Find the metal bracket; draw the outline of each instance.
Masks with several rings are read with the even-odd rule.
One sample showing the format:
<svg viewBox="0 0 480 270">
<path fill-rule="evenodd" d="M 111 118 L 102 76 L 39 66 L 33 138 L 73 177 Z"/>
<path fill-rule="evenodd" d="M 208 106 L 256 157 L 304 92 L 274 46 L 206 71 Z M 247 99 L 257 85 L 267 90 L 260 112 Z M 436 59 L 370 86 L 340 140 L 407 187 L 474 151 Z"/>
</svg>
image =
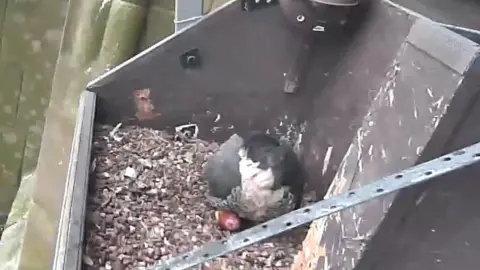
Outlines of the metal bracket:
<svg viewBox="0 0 480 270">
<path fill-rule="evenodd" d="M 228 238 L 220 241 L 211 242 L 195 250 L 181 254 L 163 263 L 159 262 L 149 269 L 156 270 L 176 270 L 187 269 L 231 252 L 248 246 L 311 222 L 315 220 L 382 196 L 392 193 L 396 191 L 435 179 L 442 175 L 464 168 L 480 161 L 480 142 L 473 145 L 407 169 L 393 175 L 388 176 L 370 184 L 327 199 L 306 207 L 296 210 L 252 228 L 235 234 Z"/>
</svg>

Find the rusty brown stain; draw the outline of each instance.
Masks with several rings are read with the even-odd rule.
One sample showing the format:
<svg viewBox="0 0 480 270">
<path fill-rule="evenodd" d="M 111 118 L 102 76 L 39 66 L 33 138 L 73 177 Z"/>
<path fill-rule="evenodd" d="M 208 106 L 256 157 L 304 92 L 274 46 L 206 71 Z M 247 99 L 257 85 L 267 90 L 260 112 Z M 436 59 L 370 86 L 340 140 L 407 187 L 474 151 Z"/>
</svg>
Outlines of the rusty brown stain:
<svg viewBox="0 0 480 270">
<path fill-rule="evenodd" d="M 150 120 L 160 116 L 160 113 L 155 113 L 154 110 L 155 108 L 151 100 L 150 93 L 151 95 L 151 90 L 147 88 L 148 89 L 135 90 L 134 93 L 134 100 L 136 108 L 136 112 L 135 116 L 136 116 L 138 120 L 142 121 L 143 120 Z"/>
</svg>

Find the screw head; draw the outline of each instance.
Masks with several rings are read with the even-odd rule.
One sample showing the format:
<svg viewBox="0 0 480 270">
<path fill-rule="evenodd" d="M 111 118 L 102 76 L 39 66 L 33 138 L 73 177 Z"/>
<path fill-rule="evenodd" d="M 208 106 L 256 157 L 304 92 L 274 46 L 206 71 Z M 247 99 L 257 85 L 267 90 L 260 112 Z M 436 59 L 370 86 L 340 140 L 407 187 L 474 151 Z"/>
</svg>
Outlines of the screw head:
<svg viewBox="0 0 480 270">
<path fill-rule="evenodd" d="M 305 21 L 305 17 L 302 15 L 298 15 L 296 18 L 297 21 L 300 22 L 304 22 Z"/>
</svg>

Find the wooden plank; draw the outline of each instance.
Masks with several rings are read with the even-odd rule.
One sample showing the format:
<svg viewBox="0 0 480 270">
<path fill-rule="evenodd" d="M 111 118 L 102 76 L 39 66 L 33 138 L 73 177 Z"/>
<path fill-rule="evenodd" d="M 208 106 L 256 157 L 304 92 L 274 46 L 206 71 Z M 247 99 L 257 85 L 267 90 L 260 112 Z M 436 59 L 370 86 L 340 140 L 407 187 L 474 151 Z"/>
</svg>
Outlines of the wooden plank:
<svg viewBox="0 0 480 270">
<path fill-rule="evenodd" d="M 478 251 L 480 247 L 479 226 L 480 228 L 480 212 L 476 211 L 476 206 L 480 204 L 478 176 L 480 172 L 480 166 L 476 165 L 445 176 L 432 183 L 399 194 L 387 217 L 372 241 L 371 246 L 357 267 L 361 269 L 380 270 L 384 269 L 395 270 L 408 270 L 425 269 L 446 270 L 455 269 L 458 265 L 463 269 L 477 269 L 480 262 Z M 480 95 L 476 91 L 476 95 L 468 105 L 466 116 L 463 121 L 457 128 L 457 132 L 450 142 L 445 145 L 444 152 L 448 152 L 456 150 L 480 141 L 480 125 L 478 125 L 478 116 L 480 112 Z M 476 65 L 467 76 L 462 85 L 468 89 L 480 88 L 480 79 L 478 75 L 480 62 L 478 58 Z"/>
<path fill-rule="evenodd" d="M 475 58 L 475 56 L 479 49 L 479 45 L 472 41 L 460 38 L 444 28 L 438 27 L 432 28 L 431 23 L 426 20 L 419 20 L 413 26 L 407 39 L 409 43 L 451 68 L 462 76 L 467 71 Z"/>
<path fill-rule="evenodd" d="M 480 3 L 475 0 L 386 0 L 396 3 L 421 14 L 431 19 L 439 22 L 473 29 L 480 30 L 480 17 L 478 13 L 480 9 Z"/>
<path fill-rule="evenodd" d="M 467 104 L 476 91 L 467 91 L 461 87 L 464 78 L 461 74 L 470 68 L 470 64 L 480 51 L 478 47 L 459 35 L 434 25 L 418 21 L 412 28 L 409 35 L 394 59 L 383 84 L 371 105 L 369 111 L 350 146 L 325 197 L 336 195 L 369 183 L 377 179 L 413 165 L 421 158 L 430 157 L 441 154 L 443 149 L 438 149 L 438 145 L 442 145 L 450 139 L 456 124 L 461 118 Z M 395 197 L 395 193 L 314 222 L 304 243 L 303 254 L 315 254 L 319 259 L 304 260 L 303 266 L 292 269 L 337 269 L 342 270 L 353 269 L 362 256 L 368 242 L 377 230 Z M 436 43 L 432 46 L 429 39 L 418 39 L 419 30 L 426 36 L 447 37 L 462 46 L 452 46 L 447 42 Z M 459 111 L 446 110 L 452 104 L 463 109 Z M 456 55 L 466 61 L 453 61 L 452 55 Z M 468 50 L 456 51 L 463 46 L 468 46 Z M 301 260 L 302 254 L 296 260 Z"/>
</svg>

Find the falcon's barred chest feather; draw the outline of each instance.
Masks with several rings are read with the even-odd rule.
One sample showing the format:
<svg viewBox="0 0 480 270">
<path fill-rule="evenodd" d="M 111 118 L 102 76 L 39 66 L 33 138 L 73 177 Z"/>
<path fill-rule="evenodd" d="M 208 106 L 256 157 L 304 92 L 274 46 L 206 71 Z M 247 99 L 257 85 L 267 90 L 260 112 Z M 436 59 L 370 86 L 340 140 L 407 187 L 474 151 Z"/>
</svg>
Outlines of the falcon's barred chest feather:
<svg viewBox="0 0 480 270">
<path fill-rule="evenodd" d="M 263 169 L 259 168 L 260 163 L 253 161 L 247 157 L 247 149 L 241 148 L 237 154 L 240 156 L 239 169 L 241 176 L 241 194 L 240 199 L 244 209 L 253 220 L 261 219 L 266 216 L 268 209 L 277 208 L 279 207 L 279 203 L 283 198 L 286 190 L 288 193 L 288 188 L 273 189 L 275 178 L 271 168 Z"/>
<path fill-rule="evenodd" d="M 291 184 L 292 181 L 285 182 L 285 179 L 292 179 L 298 177 L 288 170 L 292 169 L 295 173 L 299 163 L 290 162 L 297 157 L 294 152 L 289 153 L 279 142 L 268 135 L 264 134 L 255 135 L 240 144 L 235 152 L 229 152 L 229 157 L 237 160 L 239 177 L 238 185 L 231 188 L 230 194 L 225 197 L 209 197 L 210 204 L 215 208 L 229 211 L 237 213 L 241 217 L 254 221 L 261 222 L 289 212 L 295 209 L 298 201 L 298 191 Z M 224 179 L 216 183 L 224 183 L 221 181 L 234 181 L 229 179 Z M 292 168 L 286 168 L 293 164 Z M 293 153 L 293 156 L 286 156 Z"/>
<path fill-rule="evenodd" d="M 273 217 L 279 216 L 294 210 L 295 206 L 295 197 L 292 193 L 285 189 L 279 189 L 282 196 L 280 200 L 272 203 L 270 207 L 259 210 L 254 204 L 251 204 L 242 199 L 243 194 L 240 186 L 232 189 L 232 193 L 225 200 L 210 196 L 208 197 L 209 203 L 212 207 L 237 213 L 240 217 L 256 221 L 265 221 Z"/>
<path fill-rule="evenodd" d="M 257 221 L 265 220 L 272 216 L 277 216 L 293 210 L 294 204 L 294 195 L 290 193 L 288 187 L 283 187 L 273 190 L 274 179 L 274 175 L 271 168 L 263 169 L 259 168 L 259 162 L 255 162 L 247 157 L 246 149 L 241 148 L 237 154 L 240 156 L 239 169 L 241 176 L 241 186 L 234 188 L 231 195 L 224 200 L 216 198 L 210 198 L 210 202 L 214 207 L 235 212 L 241 217 Z"/>
</svg>

